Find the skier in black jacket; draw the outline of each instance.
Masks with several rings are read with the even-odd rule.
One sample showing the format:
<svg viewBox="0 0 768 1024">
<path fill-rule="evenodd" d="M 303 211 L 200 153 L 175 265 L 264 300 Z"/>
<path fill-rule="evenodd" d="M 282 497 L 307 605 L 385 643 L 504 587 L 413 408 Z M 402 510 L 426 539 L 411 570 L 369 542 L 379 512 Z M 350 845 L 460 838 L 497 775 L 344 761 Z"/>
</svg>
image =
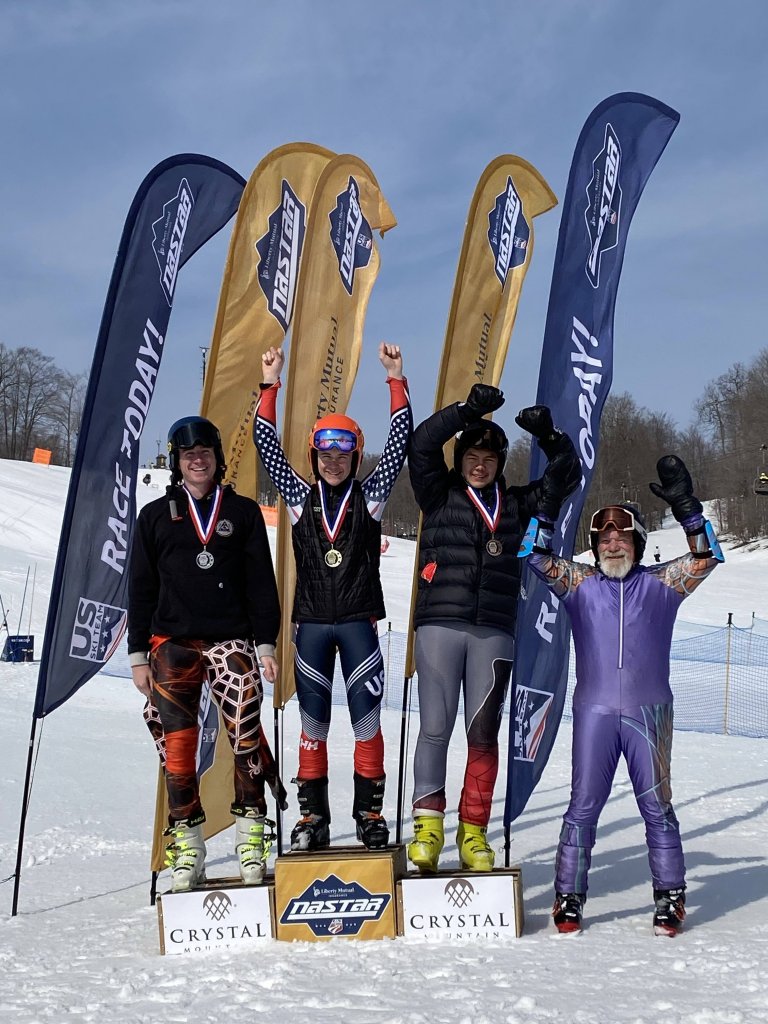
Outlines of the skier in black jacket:
<svg viewBox="0 0 768 1024">
<path fill-rule="evenodd" d="M 414 616 L 416 669 L 419 690 L 420 728 L 414 763 L 414 838 L 408 849 L 409 859 L 422 871 L 435 872 L 444 841 L 445 783 L 448 746 L 457 714 L 459 696 L 463 687 L 468 756 L 460 803 L 457 843 L 463 868 L 491 871 L 495 859 L 486 837 L 498 764 L 498 730 L 512 668 L 517 601 L 522 573 L 517 549 L 532 515 L 554 522 L 549 514 L 556 501 L 555 520 L 563 499 L 577 484 L 581 476 L 579 458 L 569 437 L 554 428 L 548 407 L 536 406 L 521 410 L 515 422 L 534 436 L 550 461 L 542 478 L 521 486 L 507 486 L 502 475 L 508 451 L 507 435 L 496 423 L 482 417 L 503 405 L 503 393 L 491 385 L 475 384 L 465 403 L 456 403 L 435 413 L 415 429 L 409 452 L 409 469 L 412 486 L 423 516 L 419 548 L 419 580 Z M 443 446 L 456 434 L 452 470 L 444 462 Z"/>
<path fill-rule="evenodd" d="M 234 754 L 236 844 L 241 876 L 247 885 L 262 881 L 269 845 L 265 840 L 265 780 L 282 803 L 284 797 L 260 720 L 263 691 L 258 661 L 268 682 L 278 678 L 275 646 L 280 624 L 278 593 L 264 520 L 257 503 L 220 484 L 226 468 L 218 429 L 208 420 L 192 415 L 176 422 L 170 429 L 168 441 L 171 481 L 167 494 L 144 507 L 139 515 L 131 553 L 129 589 L 128 646 L 134 684 L 147 698 L 146 718 L 163 758 L 169 805 L 171 843 L 168 856 L 174 892 L 188 890 L 205 879 L 202 825 L 205 819 L 196 776 L 199 701 L 205 680 L 219 705 Z"/>
</svg>

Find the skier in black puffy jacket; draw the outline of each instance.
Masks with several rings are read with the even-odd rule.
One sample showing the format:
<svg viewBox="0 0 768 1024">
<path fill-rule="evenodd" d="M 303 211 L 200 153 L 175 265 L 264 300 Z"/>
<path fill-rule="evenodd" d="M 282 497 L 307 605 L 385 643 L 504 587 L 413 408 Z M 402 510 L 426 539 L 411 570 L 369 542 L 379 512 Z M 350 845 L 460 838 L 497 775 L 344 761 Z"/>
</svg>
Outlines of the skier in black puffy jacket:
<svg viewBox="0 0 768 1024">
<path fill-rule="evenodd" d="M 518 425 L 533 435 L 550 461 L 542 478 L 521 486 L 508 486 L 502 476 L 508 449 L 506 433 L 485 416 L 503 405 L 503 393 L 491 385 L 475 384 L 465 403 L 455 403 L 435 413 L 416 428 L 409 449 L 409 470 L 414 493 L 423 514 L 419 551 L 418 592 L 414 614 L 416 669 L 419 689 L 420 729 L 414 761 L 414 838 L 408 849 L 409 858 L 420 871 L 435 872 L 443 845 L 447 750 L 457 714 L 459 695 L 463 688 L 468 755 L 460 803 L 457 843 L 463 868 L 491 871 L 495 858 L 486 837 L 498 764 L 498 730 L 512 668 L 517 600 L 522 572 L 517 550 L 530 519 L 534 514 L 547 520 L 581 479 L 580 462 L 570 438 L 554 427 L 549 409 L 543 405 L 526 408 L 515 418 Z M 452 469 L 446 465 L 442 448 L 456 434 Z"/>
</svg>

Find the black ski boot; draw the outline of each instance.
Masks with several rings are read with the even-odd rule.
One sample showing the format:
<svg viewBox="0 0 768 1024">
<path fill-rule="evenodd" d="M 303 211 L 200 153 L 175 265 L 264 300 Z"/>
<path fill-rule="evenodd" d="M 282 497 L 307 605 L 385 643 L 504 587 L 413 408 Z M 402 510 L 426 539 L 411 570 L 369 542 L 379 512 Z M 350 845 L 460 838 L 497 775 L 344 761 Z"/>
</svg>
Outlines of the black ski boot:
<svg viewBox="0 0 768 1024">
<path fill-rule="evenodd" d="M 660 890 L 654 889 L 655 910 L 653 919 L 654 935 L 659 936 L 675 937 L 682 928 L 686 914 L 685 907 L 685 886 L 676 889 Z"/>
<path fill-rule="evenodd" d="M 564 934 L 582 932 L 582 922 L 583 908 L 586 898 L 585 894 L 575 893 L 562 893 L 556 892 L 556 897 L 552 913 L 555 926 L 559 932 Z"/>
<path fill-rule="evenodd" d="M 370 779 L 354 773 L 354 793 L 353 816 L 356 822 L 356 836 L 368 850 L 386 849 L 389 841 L 389 831 L 386 820 L 381 815 L 386 778 Z"/>
<path fill-rule="evenodd" d="M 291 851 L 310 851 L 330 847 L 330 812 L 328 800 L 328 777 L 306 780 L 297 778 L 299 808 L 302 816 L 291 831 Z"/>
</svg>

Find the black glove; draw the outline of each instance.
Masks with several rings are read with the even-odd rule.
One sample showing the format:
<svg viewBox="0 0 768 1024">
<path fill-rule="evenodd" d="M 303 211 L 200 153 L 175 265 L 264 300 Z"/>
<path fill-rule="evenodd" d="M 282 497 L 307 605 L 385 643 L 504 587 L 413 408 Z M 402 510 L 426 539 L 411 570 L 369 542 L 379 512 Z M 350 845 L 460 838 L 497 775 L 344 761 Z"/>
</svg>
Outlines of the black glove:
<svg viewBox="0 0 768 1024">
<path fill-rule="evenodd" d="M 541 479 L 541 493 L 536 508 L 536 516 L 542 522 L 554 524 L 557 520 L 563 503 L 581 480 L 581 468 L 578 456 L 569 437 L 565 434 L 561 434 L 561 450 L 550 461 Z"/>
<path fill-rule="evenodd" d="M 566 436 L 554 426 L 550 409 L 542 404 L 522 409 L 515 418 L 515 422 L 523 429 L 535 437 L 545 455 L 550 459 L 554 458 L 561 450 L 560 440 Z"/>
<path fill-rule="evenodd" d="M 689 472 L 681 459 L 673 455 L 666 455 L 657 461 L 657 472 L 661 483 L 651 482 L 649 486 L 654 495 L 669 505 L 675 519 L 681 523 L 696 515 L 701 515 L 703 511 L 702 503 L 693 495 L 693 483 Z"/>
<path fill-rule="evenodd" d="M 471 420 L 480 419 L 501 407 L 505 400 L 501 390 L 491 385 L 477 383 L 473 385 L 470 391 L 465 404 L 467 409 L 471 414 Z"/>
</svg>

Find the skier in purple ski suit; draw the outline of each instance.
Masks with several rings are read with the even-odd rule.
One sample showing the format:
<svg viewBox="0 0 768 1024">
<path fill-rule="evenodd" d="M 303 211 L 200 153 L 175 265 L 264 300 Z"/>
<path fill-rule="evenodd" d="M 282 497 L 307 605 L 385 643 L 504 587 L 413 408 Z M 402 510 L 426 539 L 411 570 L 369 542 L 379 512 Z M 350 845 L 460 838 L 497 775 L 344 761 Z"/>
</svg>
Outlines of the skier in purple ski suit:
<svg viewBox="0 0 768 1024">
<path fill-rule="evenodd" d="M 624 755 L 640 813 L 644 819 L 655 904 L 654 933 L 673 936 L 680 929 L 685 913 L 685 867 L 678 823 L 671 801 L 670 766 L 673 725 L 673 698 L 669 683 L 671 642 L 674 622 L 681 602 L 703 582 L 722 558 L 714 535 L 709 531 L 685 464 L 675 456 L 665 456 L 656 464 L 661 484 L 649 484 L 654 494 L 666 501 L 687 535 L 690 553 L 665 563 L 641 566 L 647 533 L 636 508 L 627 504 L 601 508 L 592 517 L 590 532 L 595 568 L 552 555 L 552 524 L 540 522 L 530 566 L 563 602 L 571 621 L 576 659 L 576 684 L 573 700 L 572 777 L 571 799 L 563 820 L 556 862 L 554 920 L 559 932 L 579 931 L 588 887 L 587 879 L 599 816 L 608 798 L 620 755 Z"/>
</svg>

